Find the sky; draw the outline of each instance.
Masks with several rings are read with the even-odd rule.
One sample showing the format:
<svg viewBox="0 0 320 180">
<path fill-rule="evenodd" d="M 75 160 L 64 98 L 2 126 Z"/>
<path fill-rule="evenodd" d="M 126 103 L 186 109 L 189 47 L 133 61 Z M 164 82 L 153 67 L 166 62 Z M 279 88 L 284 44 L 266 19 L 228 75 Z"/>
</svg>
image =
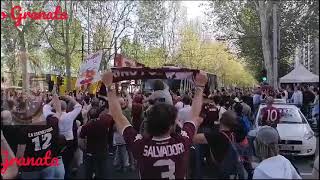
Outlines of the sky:
<svg viewBox="0 0 320 180">
<path fill-rule="evenodd" d="M 187 9 L 187 16 L 189 20 L 191 20 L 197 17 L 198 16 L 203 16 L 203 15 L 204 8 L 203 7 L 199 7 L 199 6 L 201 3 L 205 3 L 207 1 L 182 1 L 182 6 L 185 6 Z"/>
</svg>

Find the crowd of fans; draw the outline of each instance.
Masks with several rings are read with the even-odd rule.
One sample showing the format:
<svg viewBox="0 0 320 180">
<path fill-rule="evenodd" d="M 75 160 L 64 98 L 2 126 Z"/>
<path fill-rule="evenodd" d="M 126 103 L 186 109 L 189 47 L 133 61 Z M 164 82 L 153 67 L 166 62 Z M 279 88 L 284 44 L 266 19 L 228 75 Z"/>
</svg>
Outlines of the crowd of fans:
<svg viewBox="0 0 320 180">
<path fill-rule="evenodd" d="M 307 117 L 313 113 L 311 107 L 319 106 L 319 89 L 311 87 L 298 87 L 282 89 L 274 91 L 269 88 L 241 89 L 224 89 L 216 90 L 208 95 L 204 95 L 203 90 L 207 81 L 206 74 L 200 73 L 196 76 L 193 90 L 188 92 L 172 92 L 167 85 L 160 80 L 155 81 L 153 94 L 146 94 L 141 92 L 129 93 L 124 89 L 118 95 L 112 82 L 112 73 L 108 72 L 103 74 L 102 79 L 106 93 L 93 94 L 72 92 L 65 96 L 59 96 L 55 93 L 43 92 L 18 93 L 14 91 L 2 90 L 1 119 L 1 149 L 8 152 L 5 157 L 2 152 L 1 163 L 13 158 L 23 158 L 26 162 L 28 157 L 40 158 L 45 156 L 50 150 L 50 159 L 57 159 L 56 165 L 24 166 L 18 163 L 19 167 L 13 163 L 2 173 L 2 178 L 43 179 L 56 179 L 71 178 L 77 171 L 81 164 L 84 164 L 85 179 L 99 178 L 104 179 L 110 177 L 107 165 L 108 158 L 113 157 L 113 167 L 118 171 L 125 172 L 138 170 L 141 179 L 147 179 L 163 178 L 176 179 L 190 178 L 199 179 L 203 178 L 205 167 L 211 169 L 206 176 L 210 178 L 231 179 L 237 178 L 256 179 L 276 178 L 283 179 L 301 179 L 299 173 L 289 160 L 279 154 L 278 144 L 279 136 L 275 127 L 281 115 L 270 121 L 268 117 L 263 118 L 265 126 L 258 131 L 254 141 L 247 136 L 251 128 L 260 103 L 267 102 L 267 108 L 272 108 L 274 99 L 280 99 L 296 104 Z M 259 159 L 260 163 L 257 167 L 253 167 L 252 162 L 255 157 Z"/>
</svg>

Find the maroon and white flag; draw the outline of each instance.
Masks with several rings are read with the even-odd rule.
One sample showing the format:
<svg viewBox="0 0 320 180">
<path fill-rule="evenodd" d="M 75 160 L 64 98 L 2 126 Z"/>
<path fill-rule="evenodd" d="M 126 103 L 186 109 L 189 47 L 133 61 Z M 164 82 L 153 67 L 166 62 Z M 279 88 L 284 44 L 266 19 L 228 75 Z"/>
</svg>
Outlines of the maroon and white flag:
<svg viewBox="0 0 320 180">
<path fill-rule="evenodd" d="M 113 82 L 117 82 L 125 80 L 129 80 L 148 79 L 188 79 L 192 80 L 195 75 L 200 71 L 196 70 L 184 68 L 167 67 L 159 68 L 138 67 L 114 67 L 116 68 L 111 68 L 113 75 Z"/>
</svg>

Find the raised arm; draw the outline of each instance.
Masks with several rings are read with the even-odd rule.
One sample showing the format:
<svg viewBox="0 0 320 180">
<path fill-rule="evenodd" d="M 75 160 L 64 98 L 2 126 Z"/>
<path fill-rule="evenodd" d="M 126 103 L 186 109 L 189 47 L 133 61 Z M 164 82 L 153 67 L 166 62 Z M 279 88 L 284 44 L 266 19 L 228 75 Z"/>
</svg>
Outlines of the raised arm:
<svg viewBox="0 0 320 180">
<path fill-rule="evenodd" d="M 54 95 L 51 102 L 52 102 L 52 105 L 53 109 L 57 112 L 54 114 L 59 120 L 62 113 L 61 109 L 61 105 L 58 95 Z"/>
<path fill-rule="evenodd" d="M 203 102 L 203 92 L 205 85 L 207 82 L 207 76 L 205 73 L 201 72 L 197 74 L 195 80 L 195 84 L 196 88 L 194 97 L 192 101 L 192 105 L 191 110 L 192 114 L 192 121 L 198 126 L 199 126 L 201 122 L 199 122 L 199 119 L 201 119 L 197 117 L 199 117 Z"/>
<path fill-rule="evenodd" d="M 54 102 L 54 99 L 52 99 L 49 103 L 44 105 L 43 108 L 43 114 L 45 118 L 45 119 L 50 115 L 54 114 L 54 112 L 52 112 L 52 106 Z"/>
<path fill-rule="evenodd" d="M 115 124 L 118 130 L 122 135 L 124 128 L 130 126 L 130 124 L 126 117 L 122 114 L 122 112 L 118 97 L 117 98 L 115 90 L 116 89 L 112 88 L 113 75 L 112 72 L 105 72 L 102 76 L 102 81 L 107 88 L 108 99 L 109 107 L 109 111 L 111 114 L 115 122 Z"/>
<path fill-rule="evenodd" d="M 6 162 L 6 160 L 10 160 L 15 158 L 14 154 L 11 149 L 6 140 L 3 134 L 2 129 L 1 131 L 1 154 L 2 162 Z M 16 163 L 11 164 L 13 165 L 3 166 L 1 170 L 1 174 L 3 179 L 12 179 L 16 178 L 16 177 L 18 173 L 18 167 Z M 7 164 L 8 163 L 3 163 L 3 165 Z"/>
<path fill-rule="evenodd" d="M 80 104 L 76 101 L 74 97 L 70 96 L 65 96 L 65 99 L 69 100 L 69 102 L 71 102 L 74 106 L 73 105 L 73 110 L 70 112 L 68 112 L 68 116 L 72 116 L 71 117 L 70 119 L 74 120 L 79 114 L 80 113 L 82 108 L 81 104 Z"/>
</svg>

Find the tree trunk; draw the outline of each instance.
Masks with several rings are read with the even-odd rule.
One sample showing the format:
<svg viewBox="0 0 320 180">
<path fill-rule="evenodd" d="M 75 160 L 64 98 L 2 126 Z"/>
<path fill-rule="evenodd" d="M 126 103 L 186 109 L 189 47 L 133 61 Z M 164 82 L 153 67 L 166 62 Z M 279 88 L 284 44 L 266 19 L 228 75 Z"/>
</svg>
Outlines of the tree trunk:
<svg viewBox="0 0 320 180">
<path fill-rule="evenodd" d="M 71 50 L 69 46 L 70 46 L 70 40 L 69 36 L 70 30 L 70 23 L 73 21 L 69 20 L 66 23 L 66 32 L 65 30 L 66 38 L 66 45 L 65 64 L 66 70 L 67 82 L 66 80 L 67 86 L 67 91 L 71 91 Z M 70 2 L 70 10 L 72 11 L 72 6 L 72 2 Z M 67 11 L 67 4 L 65 1 L 65 8 Z M 72 12 L 71 13 L 70 13 L 72 17 Z"/>
<path fill-rule="evenodd" d="M 275 2 L 273 4 L 273 10 L 272 8 L 273 16 L 273 37 L 272 35 L 273 41 L 273 79 L 274 77 L 273 87 L 276 89 L 278 89 L 278 27 L 277 14 L 278 4 L 279 3 Z"/>
<path fill-rule="evenodd" d="M 315 54 L 313 61 L 315 62 L 314 67 L 315 68 L 314 71 L 315 74 L 319 75 L 319 40 L 317 36 L 315 39 L 315 43 L 314 41 L 315 45 L 315 50 L 314 54 Z"/>
<path fill-rule="evenodd" d="M 71 89 L 71 69 L 70 71 L 71 67 L 71 60 L 70 53 L 68 53 L 68 50 L 65 58 L 66 62 L 66 68 L 67 84 L 67 91 L 70 91 Z"/>
<path fill-rule="evenodd" d="M 268 10 L 269 5 L 262 1 L 259 1 L 259 13 L 261 28 L 262 42 L 263 54 L 264 58 L 264 62 L 267 73 L 267 80 L 270 85 L 274 85 L 273 71 L 272 56 L 270 44 L 271 44 L 269 37 L 270 30 L 269 27 L 269 17 L 268 12 L 271 12 L 269 8 Z M 271 2 L 266 2 L 269 3 L 273 3 Z"/>
<path fill-rule="evenodd" d="M 23 31 L 19 31 L 18 36 L 19 34 L 20 44 L 20 51 L 19 56 L 20 54 L 20 59 L 22 67 L 22 87 L 24 91 L 28 91 L 29 87 L 29 75 L 27 71 L 28 63 L 28 61 L 26 51 L 26 45 L 24 33 Z"/>
</svg>

